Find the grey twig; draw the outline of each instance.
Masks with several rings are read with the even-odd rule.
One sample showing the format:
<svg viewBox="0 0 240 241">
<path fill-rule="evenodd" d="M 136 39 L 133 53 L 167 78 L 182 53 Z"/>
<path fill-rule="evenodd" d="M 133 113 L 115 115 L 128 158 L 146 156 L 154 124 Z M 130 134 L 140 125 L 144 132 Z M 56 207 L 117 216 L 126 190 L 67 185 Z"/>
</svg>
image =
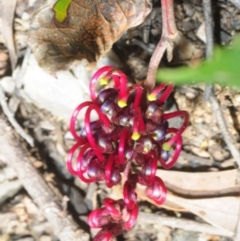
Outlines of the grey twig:
<svg viewBox="0 0 240 241">
<path fill-rule="evenodd" d="M 23 128 L 19 125 L 17 121 L 15 120 L 14 115 L 10 110 L 8 106 L 6 101 L 4 92 L 1 86 L 0 87 L 0 104 L 4 113 L 8 119 L 11 124 L 15 129 L 20 136 L 27 141 L 30 146 L 33 147 L 34 145 L 34 141 L 32 137 L 25 132 Z"/>
<path fill-rule="evenodd" d="M 167 226 L 173 228 L 180 228 L 185 230 L 198 232 L 224 236 L 231 237 L 234 235 L 232 232 L 221 229 L 219 229 L 210 225 L 204 223 L 200 223 L 195 221 L 187 220 L 182 218 L 168 217 L 160 216 L 155 214 L 140 212 L 138 218 L 138 223 L 149 224 L 161 226 Z"/>
<path fill-rule="evenodd" d="M 240 153 L 235 145 L 233 138 L 228 129 L 225 119 L 221 110 L 221 106 L 220 106 L 218 101 L 215 95 L 211 95 L 209 100 L 211 104 L 214 114 L 215 114 L 218 125 L 220 127 L 221 131 L 222 134 L 230 152 L 238 166 L 239 169 L 240 167 Z"/>
<path fill-rule="evenodd" d="M 213 52 L 214 43 L 213 34 L 213 26 L 212 11 L 212 7 L 211 0 L 203 0 L 203 4 L 204 16 L 205 23 L 206 39 L 206 57 L 209 58 L 212 56 Z"/>
<path fill-rule="evenodd" d="M 15 84 L 14 96 L 13 94 L 9 101 L 9 108 L 14 115 L 17 110 L 20 102 L 19 93 L 19 91 L 22 86 L 23 82 L 23 78 L 26 72 L 30 56 L 31 52 L 30 48 L 28 47 L 26 50 L 23 61 L 21 67 L 20 71 L 18 73 L 15 77 L 13 77 Z"/>
<path fill-rule="evenodd" d="M 206 166 L 217 166 L 217 167 L 221 166 L 221 163 L 217 162 L 213 160 L 197 156 L 193 154 L 185 152 L 183 149 L 180 154 L 181 157 L 195 164 Z"/>
<path fill-rule="evenodd" d="M 22 147 L 18 140 L 13 136 L 13 131 L 2 116 L 0 116 L 0 150 L 1 156 L 8 164 L 14 168 L 24 187 L 33 200 L 38 206 L 40 208 L 44 215 L 51 225 L 54 233 L 61 241 L 89 241 L 89 235 L 82 230 L 79 230 L 77 225 L 72 219 L 64 210 L 61 204 L 61 200 L 55 196 L 42 177 L 37 171 L 34 167 L 31 161 L 26 154 L 26 150 Z"/>
<path fill-rule="evenodd" d="M 205 89 L 205 99 L 209 101 L 211 104 L 214 115 L 215 114 L 218 125 L 221 130 L 224 140 L 228 147 L 230 152 L 238 166 L 239 169 L 240 167 L 240 153 L 236 146 L 232 136 L 231 135 L 229 131 L 219 103 L 214 93 L 214 90 L 213 85 L 208 85 Z M 213 53 L 213 34 L 212 19 L 211 4 L 211 0 L 203 0 L 204 15 L 206 27 L 206 37 L 207 41 L 206 50 L 206 55 L 207 59 L 211 58 L 211 57 Z M 238 220 L 238 223 L 236 227 L 235 235 L 234 240 L 239 241 L 240 239 L 240 220 Z"/>
<path fill-rule="evenodd" d="M 229 149 L 239 168 L 240 168 L 240 153 L 238 149 L 236 148 L 235 143 L 229 131 L 219 103 L 214 93 L 214 90 L 213 85 L 207 85 L 205 89 L 205 99 L 210 102 L 214 113 L 216 117 L 219 128 L 220 128 L 223 135 L 225 141 Z M 211 58 L 213 51 L 213 30 L 212 21 L 211 0 L 203 0 L 203 5 L 205 22 L 206 26 L 206 37 L 207 41 L 206 46 L 206 55 L 207 59 Z"/>
<path fill-rule="evenodd" d="M 206 42 L 206 58 L 208 59 L 212 57 L 214 45 L 213 30 L 212 8 L 211 0 L 203 0 L 203 4 L 204 16 L 205 24 Z M 210 85 L 206 85 L 204 93 L 204 99 L 208 101 L 209 101 L 210 96 L 214 95 L 213 85 L 211 83 Z"/>
</svg>

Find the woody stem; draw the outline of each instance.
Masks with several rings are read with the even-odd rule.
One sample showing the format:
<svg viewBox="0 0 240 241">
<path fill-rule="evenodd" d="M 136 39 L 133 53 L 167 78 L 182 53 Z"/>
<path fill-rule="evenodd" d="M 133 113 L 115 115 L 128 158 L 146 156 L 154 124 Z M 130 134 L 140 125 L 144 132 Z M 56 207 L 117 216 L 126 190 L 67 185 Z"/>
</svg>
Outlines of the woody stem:
<svg viewBox="0 0 240 241">
<path fill-rule="evenodd" d="M 162 16 L 162 35 L 159 42 L 154 51 L 150 61 L 147 76 L 147 78 L 144 84 L 149 90 L 153 89 L 155 85 L 155 78 L 158 66 L 165 52 L 166 51 L 167 51 L 167 55 L 168 61 L 171 61 L 172 57 L 173 45 L 174 41 L 178 35 L 178 31 L 176 27 L 174 15 L 174 7 L 173 0 L 161 0 Z"/>
</svg>

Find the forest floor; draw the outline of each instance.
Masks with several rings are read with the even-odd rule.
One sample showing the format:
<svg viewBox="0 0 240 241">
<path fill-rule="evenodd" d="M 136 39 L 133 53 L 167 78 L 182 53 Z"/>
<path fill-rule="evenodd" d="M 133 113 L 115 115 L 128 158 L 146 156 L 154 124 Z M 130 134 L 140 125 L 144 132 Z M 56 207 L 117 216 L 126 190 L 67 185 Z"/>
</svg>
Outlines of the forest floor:
<svg viewBox="0 0 240 241">
<path fill-rule="evenodd" d="M 102 183 L 88 185 L 73 177 L 67 170 L 65 163 L 67 152 L 74 142 L 69 130 L 69 121 L 71 113 L 80 102 L 90 98 L 87 89 L 90 74 L 84 74 L 81 66 L 74 70 L 62 72 L 59 79 L 46 74 L 37 64 L 27 46 L 28 29 L 35 6 L 35 1 L 27 0 L 17 0 L 14 17 L 6 20 L 0 19 L 0 92 L 1 116 L 20 125 L 4 130 L 14 135 L 17 146 L 23 146 L 26 156 L 41 175 L 63 207 L 77 224 L 78 228 L 93 236 L 97 232 L 88 227 L 86 218 L 90 211 L 101 206 L 103 199 L 107 196 L 118 198 L 121 190 L 121 186 L 110 190 Z M 190 123 L 183 135 L 183 150 L 176 165 L 170 170 L 163 170 L 160 166 L 158 171 L 167 186 L 169 198 L 163 206 L 157 206 L 144 196 L 139 188 L 138 194 L 140 209 L 139 220 L 132 230 L 121 235 L 117 240 L 138 241 L 232 241 L 235 234 L 240 210 L 240 182 L 237 165 L 228 148 L 210 103 L 204 100 L 204 84 L 177 86 L 166 104 L 166 111 L 187 110 L 190 115 Z M 5 160 L 0 150 L 0 241 L 50 241 L 59 239 L 39 207 L 29 194 L 15 171 L 15 160 Z M 142 25 L 128 31 L 113 45 L 113 53 L 103 60 L 120 67 L 131 79 L 140 82 L 146 78 L 149 60 L 161 34 L 161 9 L 159 1 L 153 0 L 153 10 Z M 176 67 L 183 65 L 196 66 L 204 59 L 206 42 L 202 0 L 175 0 L 175 15 L 177 27 L 183 36 L 180 43 L 175 47 L 173 59 L 169 64 L 164 56 L 161 66 Z M 240 31 L 240 10 L 227 0 L 213 1 L 214 37 L 216 45 L 230 46 L 234 35 Z M 215 93 L 236 147 L 240 152 L 240 92 L 231 88 L 215 85 Z M 12 36 L 5 33 L 13 22 L 13 38 L 17 51 L 17 67 L 12 72 L 8 48 Z M 170 124 L 177 127 L 181 124 L 181 119 L 175 118 Z M 0 6 L 8 5 L 5 10 L 11 7 L 6 1 L 1 1 Z"/>
</svg>

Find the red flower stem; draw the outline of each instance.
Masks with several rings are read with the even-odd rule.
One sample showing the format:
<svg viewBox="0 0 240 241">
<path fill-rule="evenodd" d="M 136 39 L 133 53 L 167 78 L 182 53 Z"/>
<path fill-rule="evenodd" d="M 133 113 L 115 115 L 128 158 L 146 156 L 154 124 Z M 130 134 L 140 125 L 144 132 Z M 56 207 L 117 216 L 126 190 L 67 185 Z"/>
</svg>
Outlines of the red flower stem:
<svg viewBox="0 0 240 241">
<path fill-rule="evenodd" d="M 144 84 L 150 90 L 154 89 L 155 83 L 155 78 L 158 66 L 166 50 L 167 52 L 168 61 L 171 61 L 172 57 L 173 43 L 178 34 L 178 31 L 176 27 L 174 16 L 174 9 L 173 0 L 161 0 L 162 16 L 162 35 L 160 40 L 155 50 L 154 51 L 150 61 L 149 66 L 147 77 L 147 78 Z"/>
</svg>

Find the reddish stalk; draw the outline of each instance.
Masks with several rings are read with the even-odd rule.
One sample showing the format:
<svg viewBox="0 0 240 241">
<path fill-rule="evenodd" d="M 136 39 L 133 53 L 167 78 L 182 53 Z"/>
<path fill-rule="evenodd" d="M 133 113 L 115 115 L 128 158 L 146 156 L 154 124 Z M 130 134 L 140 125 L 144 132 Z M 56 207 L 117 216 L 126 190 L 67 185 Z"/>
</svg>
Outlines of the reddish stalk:
<svg viewBox="0 0 240 241">
<path fill-rule="evenodd" d="M 148 71 L 147 78 L 144 84 L 150 90 L 154 89 L 155 84 L 155 80 L 157 69 L 162 58 L 166 50 L 167 52 L 167 57 L 170 62 L 172 58 L 173 44 L 178 34 L 178 31 L 176 27 L 174 16 L 174 9 L 173 0 L 161 0 L 162 16 L 162 35 L 160 40 L 154 51 L 150 61 Z"/>
</svg>

